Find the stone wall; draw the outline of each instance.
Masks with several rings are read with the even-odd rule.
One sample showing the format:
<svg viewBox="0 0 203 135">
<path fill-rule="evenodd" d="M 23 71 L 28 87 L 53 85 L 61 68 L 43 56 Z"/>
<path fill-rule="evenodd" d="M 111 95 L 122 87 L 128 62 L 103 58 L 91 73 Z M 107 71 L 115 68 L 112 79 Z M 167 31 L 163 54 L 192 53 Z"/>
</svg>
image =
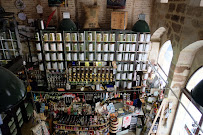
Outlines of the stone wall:
<svg viewBox="0 0 203 135">
<path fill-rule="evenodd" d="M 128 11 L 128 25 L 127 29 L 131 29 L 134 24 L 138 19 L 138 15 L 143 12 L 146 16 L 146 20 L 150 25 L 150 20 L 152 5 L 152 1 L 154 0 L 127 0 L 125 9 L 111 9 L 107 8 L 107 0 L 68 0 L 68 7 L 49 7 L 48 4 L 48 0 L 31 0 L 33 1 L 28 0 L 24 0 L 26 7 L 23 11 L 27 16 L 28 19 L 37 19 L 41 18 L 45 20 L 45 22 L 47 21 L 48 17 L 51 13 L 53 11 L 56 9 L 56 11 L 53 17 L 53 19 L 50 23 L 50 25 L 54 25 L 57 26 L 57 25 L 62 18 L 62 12 L 66 11 L 70 11 L 71 18 L 74 22 L 78 20 L 79 26 L 82 28 L 85 19 L 84 10 L 82 4 L 89 5 L 94 5 L 94 1 L 96 4 L 100 6 L 99 13 L 99 22 L 101 29 L 110 29 L 111 11 Z M 16 0 L 2 0 L 4 1 L 0 1 L 1 6 L 8 12 L 14 12 L 19 23 L 19 24 L 23 24 L 26 25 L 28 21 L 20 21 L 17 16 L 17 14 L 21 11 L 16 8 L 14 4 Z M 36 11 L 36 6 L 40 3 L 43 7 L 44 12 L 43 15 L 39 15 Z"/>
<path fill-rule="evenodd" d="M 151 29 L 153 34 L 158 28 L 162 27 L 166 28 L 166 31 L 160 40 L 160 44 L 163 45 L 164 41 L 171 40 L 172 45 L 173 49 L 173 57 L 170 69 L 169 76 L 168 81 L 169 79 L 169 85 L 176 94 L 178 96 L 180 96 L 181 88 L 185 87 L 186 82 L 189 77 L 196 68 L 198 68 L 197 66 L 203 65 L 203 62 L 199 56 L 195 55 L 198 50 L 203 46 L 203 42 L 199 42 L 198 44 L 191 44 L 197 41 L 203 40 L 203 8 L 201 7 L 193 6 L 189 4 L 193 0 L 169 0 L 168 3 L 163 4 L 156 1 L 152 4 L 154 5 L 153 10 L 153 17 L 151 17 Z M 172 129 L 173 120 L 174 120 L 175 113 L 175 109 L 170 115 L 174 116 L 169 121 L 167 125 L 168 129 Z M 170 98 L 174 98 L 174 101 L 177 101 L 172 92 L 170 91 L 168 95 Z M 170 130 L 165 132 L 166 135 L 170 134 Z M 195 46 L 199 46 L 196 49 Z M 197 53 L 202 53 L 201 49 L 200 52 Z M 199 62 L 198 64 L 195 62 Z M 192 65 L 195 64 L 197 65 Z"/>
</svg>

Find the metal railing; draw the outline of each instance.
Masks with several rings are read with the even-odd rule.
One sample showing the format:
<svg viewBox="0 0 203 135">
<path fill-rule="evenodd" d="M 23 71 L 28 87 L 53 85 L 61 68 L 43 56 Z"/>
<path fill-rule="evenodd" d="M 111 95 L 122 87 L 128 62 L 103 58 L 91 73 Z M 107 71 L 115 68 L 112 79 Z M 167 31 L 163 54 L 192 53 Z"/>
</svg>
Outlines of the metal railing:
<svg viewBox="0 0 203 135">
<path fill-rule="evenodd" d="M 202 130 L 201 128 L 197 122 L 187 109 L 184 104 L 183 104 L 179 98 L 179 96 L 177 96 L 173 90 L 168 86 L 168 82 L 164 80 L 164 79 L 160 74 L 156 68 L 152 65 L 150 61 L 148 61 L 153 70 L 157 73 L 162 80 L 166 83 L 166 85 L 170 91 L 174 94 L 175 97 L 185 110 L 194 122 L 194 124 L 198 127 L 201 132 L 203 132 L 203 128 Z M 162 68 L 159 69 L 164 70 Z M 160 65 L 159 66 L 160 68 Z M 168 79 L 168 76 L 167 77 Z"/>
</svg>

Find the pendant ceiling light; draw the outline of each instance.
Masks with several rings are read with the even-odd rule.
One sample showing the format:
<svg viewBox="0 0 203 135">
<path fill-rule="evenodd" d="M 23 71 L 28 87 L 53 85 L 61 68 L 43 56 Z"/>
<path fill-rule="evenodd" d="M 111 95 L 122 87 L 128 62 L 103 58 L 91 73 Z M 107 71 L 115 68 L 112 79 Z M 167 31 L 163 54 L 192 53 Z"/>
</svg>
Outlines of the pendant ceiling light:
<svg viewBox="0 0 203 135">
<path fill-rule="evenodd" d="M 10 71 L 2 67 L 0 67 L 0 113 L 3 112 L 4 112 L 14 106 L 21 102 L 25 97 L 26 93 L 25 87 L 22 81 L 15 75 Z"/>
<path fill-rule="evenodd" d="M 135 23 L 132 29 L 132 31 L 139 32 L 150 32 L 149 26 L 148 25 L 146 21 L 145 20 L 145 14 L 140 14 L 139 16 L 139 20 Z"/>
<path fill-rule="evenodd" d="M 201 80 L 194 88 L 191 92 L 192 97 L 195 101 L 196 102 L 203 107 L 203 80 Z"/>
<path fill-rule="evenodd" d="M 66 31 L 76 31 L 77 29 L 77 28 L 75 24 L 70 18 L 70 13 L 68 12 L 64 12 L 63 15 L 63 19 L 60 23 L 59 26 L 59 30 Z"/>
</svg>

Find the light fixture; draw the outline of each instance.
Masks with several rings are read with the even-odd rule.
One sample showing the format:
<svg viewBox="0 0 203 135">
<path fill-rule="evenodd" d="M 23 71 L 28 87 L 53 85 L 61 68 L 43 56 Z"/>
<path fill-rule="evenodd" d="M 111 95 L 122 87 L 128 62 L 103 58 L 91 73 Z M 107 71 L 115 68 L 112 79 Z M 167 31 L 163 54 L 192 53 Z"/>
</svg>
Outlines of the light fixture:
<svg viewBox="0 0 203 135">
<path fill-rule="evenodd" d="M 66 31 L 76 31 L 77 29 L 76 25 L 75 24 L 70 18 L 70 13 L 68 12 L 63 12 L 63 19 L 60 23 L 59 26 L 59 30 Z"/>
<path fill-rule="evenodd" d="M 191 92 L 192 97 L 194 100 L 196 102 L 203 107 L 203 78 L 194 88 Z"/>
<path fill-rule="evenodd" d="M 25 97 L 26 95 L 26 90 L 24 85 L 22 81 L 15 75 L 10 71 L 0 66 L 0 113 L 3 112 L 4 112 L 14 106 L 21 102 Z"/>
<path fill-rule="evenodd" d="M 149 26 L 148 25 L 146 21 L 145 20 L 145 14 L 141 14 L 143 13 L 139 14 L 139 19 L 134 25 L 132 29 L 132 31 L 139 32 L 150 32 Z"/>
</svg>

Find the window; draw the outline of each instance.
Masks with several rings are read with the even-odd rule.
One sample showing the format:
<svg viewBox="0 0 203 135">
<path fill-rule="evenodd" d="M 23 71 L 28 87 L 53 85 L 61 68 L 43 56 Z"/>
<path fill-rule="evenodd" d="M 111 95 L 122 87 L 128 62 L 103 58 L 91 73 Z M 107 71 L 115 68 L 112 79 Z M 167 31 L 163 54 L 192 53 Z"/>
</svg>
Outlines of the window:
<svg viewBox="0 0 203 135">
<path fill-rule="evenodd" d="M 202 127 L 202 118 L 203 120 L 202 113 L 198 108 L 198 107 L 193 104 L 191 100 L 191 96 L 190 98 L 187 93 L 189 93 L 203 78 L 202 74 L 203 72 L 203 67 L 202 67 L 196 71 L 191 77 L 188 82 L 185 90 L 183 90 L 181 97 L 181 101 L 183 104 L 187 109 L 198 124 Z M 190 133 L 191 131 L 191 135 L 201 134 L 203 133 L 199 130 L 196 129 L 198 129 L 196 125 L 194 125 L 194 123 L 192 119 L 186 111 L 180 103 L 177 111 L 175 120 L 172 131 L 172 135 L 183 135 L 188 134 L 186 131 L 186 127 Z"/>
<path fill-rule="evenodd" d="M 203 76 L 200 75 L 203 75 L 203 67 L 202 67 L 196 71 L 189 80 L 186 86 L 187 90 L 189 90 L 191 93 L 191 91 L 203 78 Z"/>
<path fill-rule="evenodd" d="M 160 50 L 159 56 L 158 59 L 158 63 L 160 68 L 158 70 L 159 74 L 160 74 L 166 82 L 167 78 L 169 71 L 173 55 L 173 51 L 171 43 L 171 41 L 169 40 L 165 42 Z M 165 84 L 164 85 L 165 87 Z"/>
</svg>

